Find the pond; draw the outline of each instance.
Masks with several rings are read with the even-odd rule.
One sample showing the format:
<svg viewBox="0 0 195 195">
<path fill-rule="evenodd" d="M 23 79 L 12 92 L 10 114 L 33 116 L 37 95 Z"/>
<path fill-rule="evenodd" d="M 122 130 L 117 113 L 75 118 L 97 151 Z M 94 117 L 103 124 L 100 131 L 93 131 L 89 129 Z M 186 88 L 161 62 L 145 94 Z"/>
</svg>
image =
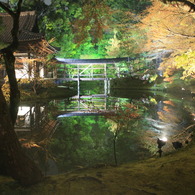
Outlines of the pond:
<svg viewBox="0 0 195 195">
<path fill-rule="evenodd" d="M 22 104 L 19 111 L 16 129 L 19 139 L 24 149 L 39 165 L 46 175 L 57 174 L 87 167 L 97 167 L 107 165 L 111 165 L 115 166 L 121 164 L 145 159 L 153 156 L 159 157 L 178 150 L 182 147 L 188 145 L 191 140 L 193 135 L 192 128 L 194 124 L 195 116 L 195 111 L 194 102 L 191 97 L 174 97 L 169 94 L 157 92 L 123 90 L 107 93 L 99 86 L 100 93 L 96 90 L 88 88 L 82 92 L 82 95 L 66 99 L 61 99 L 40 103 Z M 159 139 L 163 141 L 163 145 L 160 153 L 157 141 Z"/>
</svg>

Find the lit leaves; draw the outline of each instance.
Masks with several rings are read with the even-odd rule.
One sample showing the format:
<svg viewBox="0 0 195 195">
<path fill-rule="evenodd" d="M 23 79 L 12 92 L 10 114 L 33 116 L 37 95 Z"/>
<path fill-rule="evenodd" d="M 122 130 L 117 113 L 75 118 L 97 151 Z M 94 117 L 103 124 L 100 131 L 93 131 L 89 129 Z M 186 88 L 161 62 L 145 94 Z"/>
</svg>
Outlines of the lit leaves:
<svg viewBox="0 0 195 195">
<path fill-rule="evenodd" d="M 163 70 L 163 75 L 168 78 L 165 80 L 170 81 L 170 76 L 171 76 L 176 72 L 181 71 L 183 75 L 182 75 L 181 79 L 184 79 L 195 78 L 195 51 L 192 51 L 190 50 L 182 54 L 178 55 L 174 57 L 171 58 L 173 59 L 164 62 L 162 63 L 160 69 Z"/>
<path fill-rule="evenodd" d="M 141 27 L 147 30 L 148 42 L 145 49 L 149 50 L 154 49 L 171 49 L 179 51 L 187 50 L 189 47 L 194 48 L 194 38 L 195 31 L 194 29 L 195 19 L 192 14 L 189 13 L 184 10 L 178 9 L 178 7 L 168 6 L 163 5 L 162 3 L 158 1 L 154 1 L 152 6 L 148 9 L 148 13 L 144 19 L 143 18 Z"/>
<path fill-rule="evenodd" d="M 191 78 L 195 78 L 195 51 L 189 51 L 185 53 L 184 53 L 181 55 L 176 57 L 174 61 L 174 65 L 175 65 L 177 69 L 181 69 L 181 67 L 184 71 L 183 72 L 183 76 L 181 77 L 182 79 Z"/>
</svg>

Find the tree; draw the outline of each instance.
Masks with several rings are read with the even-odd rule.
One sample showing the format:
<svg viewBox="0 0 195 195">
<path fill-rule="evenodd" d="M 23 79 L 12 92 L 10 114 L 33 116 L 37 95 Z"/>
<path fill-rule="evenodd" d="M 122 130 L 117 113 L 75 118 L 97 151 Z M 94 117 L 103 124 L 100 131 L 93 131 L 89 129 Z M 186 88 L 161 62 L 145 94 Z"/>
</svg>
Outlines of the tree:
<svg viewBox="0 0 195 195">
<path fill-rule="evenodd" d="M 0 2 L 0 6 L 7 12 L 10 14 L 13 19 L 13 27 L 11 32 L 13 40 L 11 44 L 4 48 L 0 51 L 3 57 L 10 84 L 10 113 L 13 124 L 14 123 L 16 119 L 17 115 L 17 109 L 20 99 L 20 92 L 18 88 L 17 81 L 15 75 L 15 67 L 14 69 L 15 58 L 13 54 L 16 49 L 18 45 L 18 39 L 17 34 L 18 36 L 19 23 L 19 19 L 21 8 L 22 0 L 19 0 L 17 5 L 17 9 L 15 12 L 8 8 L 4 3 Z"/>
<path fill-rule="evenodd" d="M 135 14 L 139 14 L 147 8 L 151 3 L 151 1 L 149 0 L 107 0 L 107 4 L 113 9 L 116 10 L 129 11 Z"/>
<path fill-rule="evenodd" d="M 54 41 L 52 40 L 51 40 L 47 42 L 46 40 L 42 40 L 42 41 L 33 44 L 29 44 L 29 49 L 30 53 L 37 57 L 30 59 L 24 59 L 27 63 L 29 68 L 28 75 L 29 73 L 28 78 L 29 76 L 28 82 L 31 82 L 33 85 L 33 87 L 32 87 L 35 94 L 37 94 L 39 93 L 39 89 L 42 87 L 43 81 L 41 81 L 41 77 L 40 72 L 42 71 L 44 72 L 44 76 L 47 76 L 47 71 L 52 70 L 56 73 L 56 67 L 55 69 L 56 64 L 53 59 L 54 53 L 53 55 L 49 48 L 48 48 L 50 43 Z M 56 77 L 55 73 L 54 75 L 54 79 Z M 47 83 L 49 84 L 51 81 Z"/>
<path fill-rule="evenodd" d="M 2 89 L 0 89 L 0 151 L 3 158 L 3 165 L 11 176 L 22 184 L 24 185 L 28 185 L 36 183 L 42 180 L 43 176 L 41 172 L 37 167 L 34 162 L 23 153 L 21 147 L 14 130 L 14 125 L 16 120 L 17 114 L 18 105 L 20 100 L 20 93 L 15 75 L 15 66 L 14 68 L 15 61 L 14 52 L 17 48 L 19 43 L 18 44 L 18 39 L 19 19 L 23 0 L 18 0 L 15 9 L 12 10 L 7 4 L 0 2 L 0 7 L 10 14 L 13 20 L 13 27 L 11 32 L 12 36 L 12 43 L 4 48 L 0 50 L 1 55 L 2 54 L 8 76 L 10 87 L 10 100 L 9 107 L 2 92 Z"/>
<path fill-rule="evenodd" d="M 150 1 L 136 1 L 132 0 L 124 1 L 116 1 L 108 0 L 107 2 L 108 4 L 113 10 L 111 21 L 112 21 L 112 32 L 113 36 L 110 40 L 110 45 L 107 49 L 109 54 L 115 57 L 116 56 L 122 57 L 123 56 L 131 56 L 137 53 L 140 53 L 144 43 L 145 43 L 146 38 L 145 40 L 144 30 L 141 30 L 138 25 L 142 17 L 142 12 L 150 5 Z"/>
<path fill-rule="evenodd" d="M 169 77 L 171 77 L 177 72 L 181 72 L 182 75 L 179 77 L 184 80 L 190 79 L 194 79 L 195 77 L 195 61 L 194 57 L 195 55 L 195 51 L 190 50 L 186 52 L 179 55 L 177 55 L 167 60 L 166 60 L 161 64 L 160 69 L 163 70 L 164 74 L 163 75 L 168 78 Z M 169 78 L 170 79 L 165 79 L 171 81 L 172 81 L 173 78 Z"/>
<path fill-rule="evenodd" d="M 144 50 L 149 51 L 153 50 L 162 49 L 172 50 L 176 52 L 186 51 L 190 48 L 193 49 L 195 44 L 193 44 L 195 36 L 194 35 L 194 29 L 195 19 L 192 14 L 185 11 L 179 10 L 177 7 L 167 6 L 158 1 L 154 1 L 152 6 L 147 10 L 148 14 L 142 19 L 140 26 L 146 30 L 147 39 L 147 43 L 144 48 Z"/>
<path fill-rule="evenodd" d="M 190 50 L 195 50 L 195 30 L 194 32 L 195 19 L 193 14 L 183 9 L 180 9 L 176 6 L 170 6 L 166 5 L 161 2 L 157 1 L 153 1 L 153 5 L 147 10 L 148 13 L 142 21 L 141 28 L 146 29 L 147 42 L 143 48 L 143 51 L 151 51 L 168 50 L 172 52 L 171 56 L 163 61 L 160 65 L 160 69 L 164 71 L 164 76 L 167 77 L 179 72 L 183 73 L 185 78 L 190 78 L 191 75 L 185 76 L 187 72 L 189 73 L 188 69 L 193 70 L 193 63 L 188 66 L 184 65 L 183 67 L 179 66 L 178 59 L 183 60 L 178 56 L 183 56 L 183 53 L 187 53 Z"/>
<path fill-rule="evenodd" d="M 69 171 L 74 168 L 78 166 L 90 166 L 94 165 L 98 163 L 111 163 L 112 159 L 111 152 L 112 150 L 110 146 L 110 139 L 109 139 L 112 134 L 108 131 L 108 125 L 105 118 L 101 116 L 73 116 L 59 119 L 61 123 L 60 127 L 56 133 L 55 138 L 53 138 L 50 146 L 54 157 L 58 159 L 57 162 L 59 166 L 60 171 L 65 172 Z"/>
<path fill-rule="evenodd" d="M 101 1 L 95 0 L 87 0 L 85 4 L 84 4 L 82 8 L 82 12 L 78 19 L 75 22 L 73 28 L 76 33 L 75 42 L 81 44 L 89 35 L 92 39 L 92 43 L 97 43 L 99 39 L 103 38 L 103 33 L 108 29 L 112 11 L 110 7 L 106 5 L 106 1 L 102 0 Z"/>
<path fill-rule="evenodd" d="M 127 56 L 131 56 L 137 53 L 141 53 L 140 52 L 143 47 L 144 42 L 145 44 L 145 38 L 144 31 L 139 28 L 138 23 L 140 22 L 141 16 L 142 15 L 134 14 L 131 12 L 118 10 L 116 14 L 117 18 L 113 23 L 114 28 L 115 32 L 115 36 L 113 40 L 112 38 L 113 44 L 110 48 L 107 49 L 113 49 L 111 50 L 118 48 L 117 56 L 121 57 Z M 116 44 L 114 43 L 119 43 L 114 47 L 112 47 Z"/>
</svg>

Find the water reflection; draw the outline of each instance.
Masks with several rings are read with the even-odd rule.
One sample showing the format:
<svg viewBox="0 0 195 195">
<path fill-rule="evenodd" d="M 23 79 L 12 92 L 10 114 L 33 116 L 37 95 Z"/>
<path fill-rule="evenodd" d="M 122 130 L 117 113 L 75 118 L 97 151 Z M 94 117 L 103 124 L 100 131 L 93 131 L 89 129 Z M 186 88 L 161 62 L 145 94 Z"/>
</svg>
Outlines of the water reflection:
<svg viewBox="0 0 195 195">
<path fill-rule="evenodd" d="M 101 98 L 94 95 L 77 99 L 54 100 L 43 104 L 24 105 L 20 107 L 16 129 L 21 142 L 26 151 L 39 163 L 46 174 L 52 174 L 64 172 L 88 166 L 98 166 L 108 164 L 115 165 L 159 155 L 159 149 L 162 149 L 161 156 L 180 147 L 175 147 L 173 143 L 180 143 L 184 148 L 191 140 L 193 135 L 194 119 L 194 107 L 193 102 L 186 100 L 179 101 L 178 99 L 153 94 L 138 96 L 133 95 L 133 97 L 122 98 L 105 96 Z M 158 138 L 161 139 L 167 138 L 166 144 L 159 148 L 157 142 Z M 28 134 L 26 131 L 28 127 Z"/>
</svg>

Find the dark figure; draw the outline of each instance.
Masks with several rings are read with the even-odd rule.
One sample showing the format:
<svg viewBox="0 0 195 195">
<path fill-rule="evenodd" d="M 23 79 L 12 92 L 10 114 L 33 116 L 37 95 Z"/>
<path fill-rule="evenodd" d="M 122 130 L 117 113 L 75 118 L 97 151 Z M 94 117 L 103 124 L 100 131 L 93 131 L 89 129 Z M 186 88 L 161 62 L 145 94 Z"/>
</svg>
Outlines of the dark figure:
<svg viewBox="0 0 195 195">
<path fill-rule="evenodd" d="M 158 152 L 160 157 L 162 156 L 162 152 L 161 148 L 156 152 Z"/>
<path fill-rule="evenodd" d="M 195 93 L 193 92 L 191 92 L 192 98 L 193 100 L 195 97 Z"/>
<path fill-rule="evenodd" d="M 158 137 L 157 141 L 158 147 L 159 148 L 161 149 L 166 143 L 166 141 L 160 140 Z"/>
<path fill-rule="evenodd" d="M 174 148 L 177 149 L 182 148 L 183 144 L 182 146 L 182 143 L 177 141 L 178 142 L 172 142 Z"/>
<path fill-rule="evenodd" d="M 160 140 L 158 137 L 157 142 L 157 143 L 159 150 L 156 152 L 158 152 L 160 157 L 162 156 L 162 152 L 163 152 L 161 148 L 166 144 L 166 141 Z"/>
</svg>

